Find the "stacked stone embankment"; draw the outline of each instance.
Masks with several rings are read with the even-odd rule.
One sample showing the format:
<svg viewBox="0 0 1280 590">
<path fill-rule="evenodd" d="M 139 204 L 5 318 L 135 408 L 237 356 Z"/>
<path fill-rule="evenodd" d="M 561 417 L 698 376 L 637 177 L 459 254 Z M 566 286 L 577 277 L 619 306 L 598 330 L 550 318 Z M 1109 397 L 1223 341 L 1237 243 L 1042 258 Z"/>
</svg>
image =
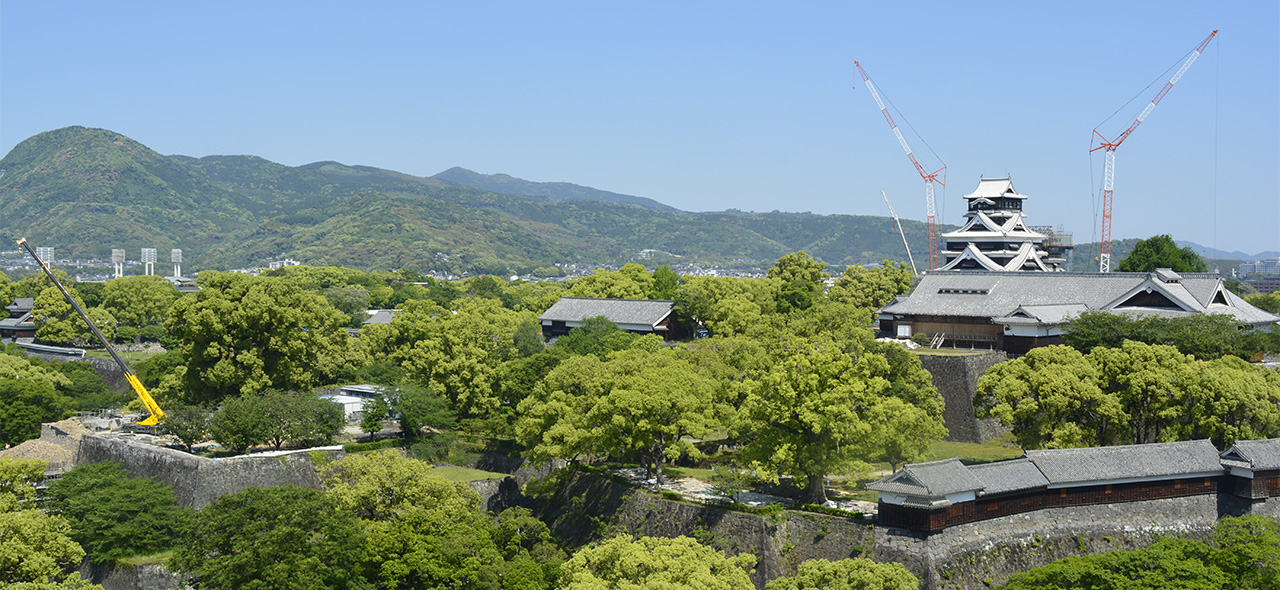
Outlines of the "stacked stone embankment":
<svg viewBox="0 0 1280 590">
<path fill-rule="evenodd" d="M 1004 352 L 996 351 L 976 354 L 959 356 L 922 354 L 920 358 L 923 368 L 931 374 L 933 383 L 945 401 L 943 416 L 949 434 L 947 440 L 961 442 L 984 443 L 1007 434 L 1010 430 L 994 419 L 979 419 L 975 417 L 973 402 L 977 389 L 977 381 L 987 369 L 1009 358 Z"/>
</svg>

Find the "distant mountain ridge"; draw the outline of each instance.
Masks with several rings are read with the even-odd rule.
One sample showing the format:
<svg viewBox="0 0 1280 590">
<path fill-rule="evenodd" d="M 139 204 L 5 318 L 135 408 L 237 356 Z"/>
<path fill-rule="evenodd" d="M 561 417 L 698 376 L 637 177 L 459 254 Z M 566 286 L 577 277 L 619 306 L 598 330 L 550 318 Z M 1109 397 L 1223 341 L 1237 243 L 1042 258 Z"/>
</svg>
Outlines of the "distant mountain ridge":
<svg viewBox="0 0 1280 590">
<path fill-rule="evenodd" d="M 648 198 L 625 195 L 564 182 L 534 182 L 502 174 L 485 175 L 460 167 L 454 167 L 433 176 L 432 178 L 452 182 L 503 194 L 546 197 L 556 201 L 595 201 L 608 203 L 637 205 L 649 209 L 664 211 L 673 211 L 677 209 Z"/>
<path fill-rule="evenodd" d="M 338 264 L 367 269 L 405 268 L 453 272 L 522 273 L 563 263 L 647 263 L 766 264 L 798 249 L 834 266 L 906 259 L 893 222 L 889 217 L 785 213 L 685 212 L 645 199 L 563 183 L 533 183 L 510 177 L 497 178 L 503 193 L 437 177 L 424 178 L 385 169 L 326 161 L 291 168 L 256 156 L 164 156 L 119 133 L 103 129 L 68 127 L 31 136 L 0 159 L 0 239 L 29 238 L 33 244 L 56 247 L 57 258 L 108 258 L 112 248 L 124 248 L 134 257 L 142 247 L 183 249 L 186 269 L 255 267 L 287 256 L 313 265 Z M 923 221 L 902 220 L 914 253 L 922 256 L 927 240 Z M 491 178 L 457 169 L 445 177 Z"/>
</svg>

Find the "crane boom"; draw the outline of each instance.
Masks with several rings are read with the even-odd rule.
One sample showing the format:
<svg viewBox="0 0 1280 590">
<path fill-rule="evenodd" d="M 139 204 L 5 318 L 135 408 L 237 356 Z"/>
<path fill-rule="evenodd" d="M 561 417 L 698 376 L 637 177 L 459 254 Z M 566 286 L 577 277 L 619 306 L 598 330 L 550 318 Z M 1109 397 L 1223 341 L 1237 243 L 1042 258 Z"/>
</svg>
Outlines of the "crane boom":
<svg viewBox="0 0 1280 590">
<path fill-rule="evenodd" d="M 108 352 L 123 372 L 127 380 L 150 413 L 149 417 L 139 422 L 140 425 L 156 425 L 165 418 L 165 414 L 129 367 L 110 345 L 94 323 L 73 296 L 69 293 L 52 272 L 47 263 L 43 262 L 26 240 L 22 238 L 17 240 L 17 244 L 26 250 L 88 326 L 91 331 Z"/>
<path fill-rule="evenodd" d="M 1116 148 L 1130 136 L 1196 60 L 1218 32 L 1214 29 L 1197 47 L 1162 89 L 1146 106 L 1132 123 L 1113 141 L 1106 138 L 1095 127 L 1093 141 L 1098 141 L 1096 147 L 1091 146 L 1090 153 L 1101 149 L 1105 150 L 1102 232 L 1099 260 L 1101 273 L 1110 272 L 1112 209 L 1115 154 Z"/>
<path fill-rule="evenodd" d="M 881 189 L 882 196 L 884 199 L 891 215 L 895 222 L 904 243 L 904 247 L 907 253 L 913 272 L 913 276 L 918 274 L 910 249 L 898 217 L 894 211 L 883 189 Z"/>
<path fill-rule="evenodd" d="M 928 173 L 918 161 L 891 115 L 887 110 L 873 83 L 858 61 L 854 61 L 855 64 L 872 96 L 909 159 L 926 184 L 926 201 L 927 227 L 929 246 L 929 269 L 938 268 L 937 232 L 935 199 L 933 182 L 945 186 L 945 165 L 932 173 Z M 943 175 L 942 180 L 938 178 L 939 174 Z"/>
</svg>

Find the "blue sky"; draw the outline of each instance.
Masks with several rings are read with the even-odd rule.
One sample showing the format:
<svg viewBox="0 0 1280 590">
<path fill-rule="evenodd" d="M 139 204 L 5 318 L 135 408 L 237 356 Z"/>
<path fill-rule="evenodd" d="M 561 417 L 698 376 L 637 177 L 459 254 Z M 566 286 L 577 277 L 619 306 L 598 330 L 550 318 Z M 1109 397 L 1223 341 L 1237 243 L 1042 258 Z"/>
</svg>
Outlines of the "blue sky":
<svg viewBox="0 0 1280 590">
<path fill-rule="evenodd" d="M 898 110 L 893 113 L 924 166 L 948 165 L 947 187 L 938 190 L 940 221 L 960 223 L 964 195 L 981 177 L 1012 175 L 1033 225 L 1063 225 L 1079 243 L 1097 239 L 1102 157 L 1088 154 L 1091 131 L 1131 98 L 1135 101 L 1101 128 L 1111 136 L 1124 129 L 1194 47 L 1214 29 L 1222 30 L 1204 54 L 1117 153 L 1113 238 L 1147 237 L 1161 232 L 1225 250 L 1280 251 L 1280 4 L 1272 0 L 1241 2 L 699 2 L 39 2 L 0 0 L 0 154 L 36 133 L 71 125 L 109 128 L 167 155 L 252 154 L 291 166 L 329 159 L 428 176 L 454 166 L 542 181 L 565 181 L 654 199 L 687 210 L 742 210 L 884 215 L 883 188 L 903 218 L 925 218 L 924 186 L 894 138 L 852 64 L 857 59 Z"/>
</svg>

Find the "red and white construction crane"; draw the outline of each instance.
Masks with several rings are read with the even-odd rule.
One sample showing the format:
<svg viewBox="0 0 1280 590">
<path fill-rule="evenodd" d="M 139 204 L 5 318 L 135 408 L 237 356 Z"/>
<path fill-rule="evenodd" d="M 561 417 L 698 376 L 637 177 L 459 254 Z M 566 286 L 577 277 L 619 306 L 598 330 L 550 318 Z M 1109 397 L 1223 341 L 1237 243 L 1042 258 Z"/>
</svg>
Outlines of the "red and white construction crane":
<svg viewBox="0 0 1280 590">
<path fill-rule="evenodd" d="M 1202 41 L 1173 76 L 1137 117 L 1132 124 L 1113 140 L 1108 140 L 1094 128 L 1090 152 L 1105 149 L 1105 156 L 1102 228 L 1101 246 L 1099 259 L 1101 272 L 1106 273 L 1110 271 L 1112 208 L 1115 151 L 1136 129 L 1196 60 L 1219 30 L 1215 30 Z M 1093 142 L 1098 142 L 1096 146 L 1092 145 Z"/>
<path fill-rule="evenodd" d="M 938 268 L 937 227 L 935 212 L 934 181 L 945 187 L 945 166 L 929 174 L 924 167 L 919 163 L 891 115 L 887 110 L 876 89 L 864 69 L 855 60 L 855 65 L 861 74 L 863 80 L 908 157 L 926 184 L 926 196 L 927 228 L 929 247 L 929 256 L 928 269 Z M 942 179 L 938 179 L 941 173 Z"/>
</svg>

